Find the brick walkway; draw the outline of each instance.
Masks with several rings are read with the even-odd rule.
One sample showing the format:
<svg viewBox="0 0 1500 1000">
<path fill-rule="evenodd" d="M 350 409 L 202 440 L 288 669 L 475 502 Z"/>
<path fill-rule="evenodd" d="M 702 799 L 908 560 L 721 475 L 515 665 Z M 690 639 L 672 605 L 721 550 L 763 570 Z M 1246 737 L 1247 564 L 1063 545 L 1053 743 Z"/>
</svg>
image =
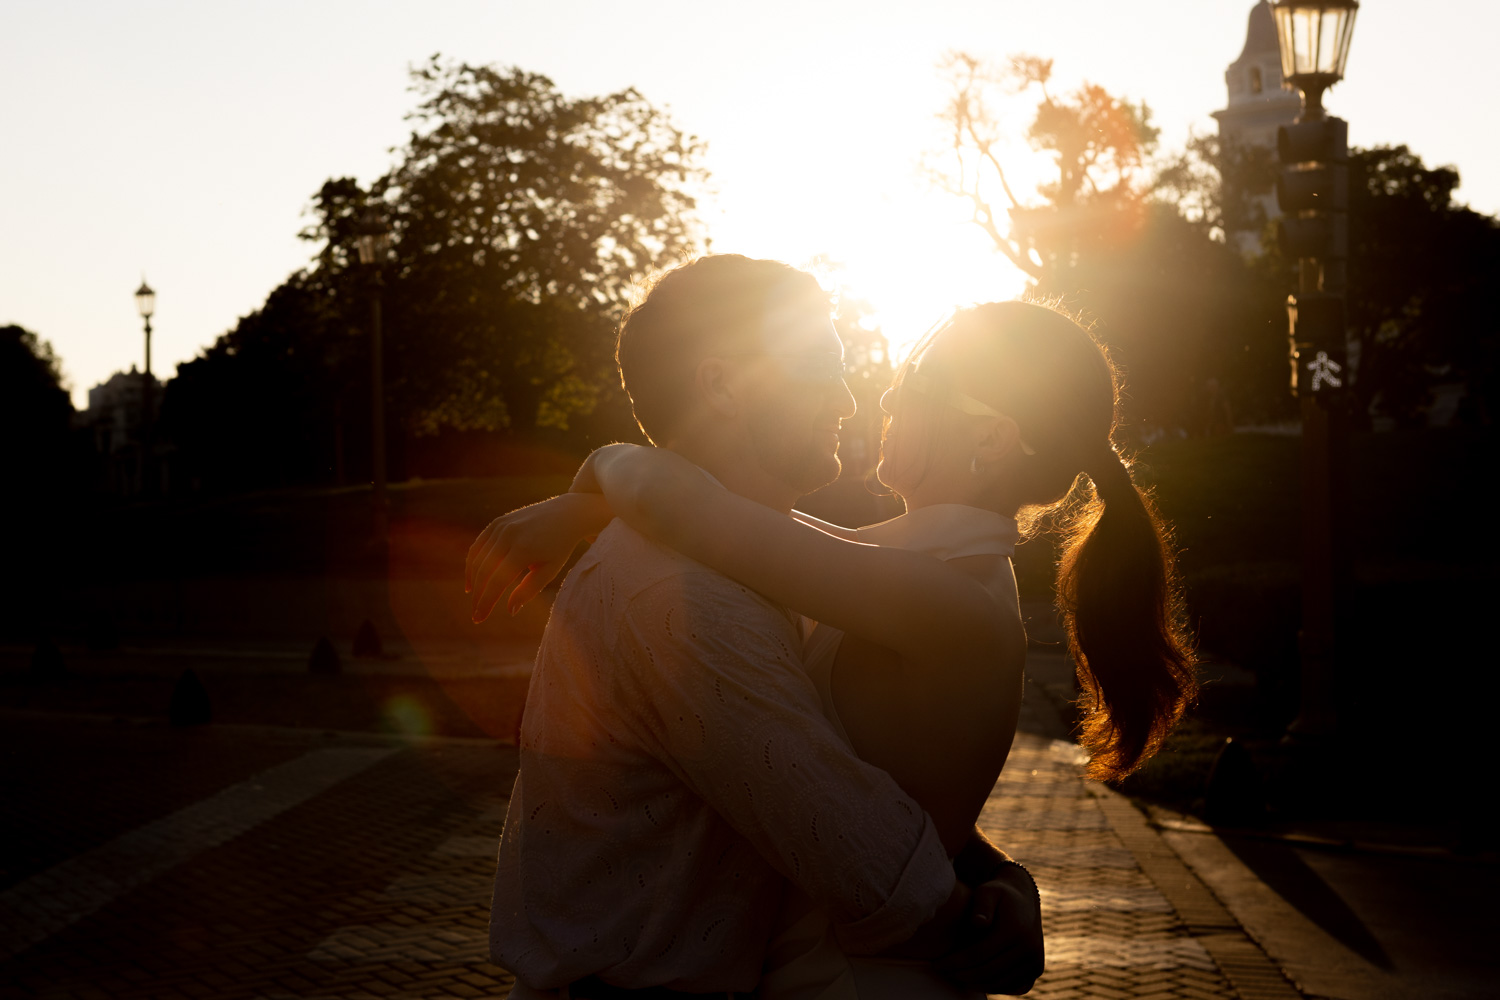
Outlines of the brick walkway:
<svg viewBox="0 0 1500 1000">
<path fill-rule="evenodd" d="M 384 737 L 248 726 L 213 726 L 186 731 L 85 719 L 15 715 L 4 718 L 3 780 L 9 791 L 1 808 L 8 847 L 0 896 L 0 997 L 173 998 L 331 998 L 503 996 L 510 977 L 487 961 L 486 923 L 495 846 L 516 764 L 515 750 L 488 741 L 450 739 L 408 744 Z M 1125 799 L 1081 778 L 1072 745 L 1049 738 L 1035 706 L 981 820 L 987 832 L 1032 869 L 1042 889 L 1049 945 L 1048 971 L 1031 995 L 1040 998 L 1208 997 L 1289 998 L 1299 995 Z"/>
<path fill-rule="evenodd" d="M 1127 801 L 1102 785 L 1082 779 L 1073 744 L 1022 732 L 979 822 L 987 834 L 1032 871 L 1042 893 L 1048 955 L 1046 973 L 1029 996 L 1044 1000 L 1095 998 L 1239 998 L 1261 1000 L 1301 996 Z"/>
</svg>

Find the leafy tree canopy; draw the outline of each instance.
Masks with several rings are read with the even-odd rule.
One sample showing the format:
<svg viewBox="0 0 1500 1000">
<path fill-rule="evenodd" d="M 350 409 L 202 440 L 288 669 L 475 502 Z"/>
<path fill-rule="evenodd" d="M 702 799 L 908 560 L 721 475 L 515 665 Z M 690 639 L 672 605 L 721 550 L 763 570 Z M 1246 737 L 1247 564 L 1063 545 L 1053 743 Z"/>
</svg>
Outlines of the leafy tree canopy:
<svg viewBox="0 0 1500 1000">
<path fill-rule="evenodd" d="M 1061 97 L 1051 93 L 1052 60 L 1019 54 L 998 65 L 956 52 L 940 66 L 950 85 L 950 99 L 939 117 L 949 127 L 948 169 L 936 171 L 937 183 L 971 204 L 973 222 L 988 234 L 997 250 L 1031 277 L 1034 291 L 1092 324 L 1126 374 L 1125 420 L 1140 428 L 1168 426 L 1199 428 L 1223 422 L 1208 415 L 1213 400 L 1231 394 L 1241 416 L 1263 419 L 1279 417 L 1286 377 L 1283 295 L 1250 271 L 1222 237 L 1232 219 L 1253 209 L 1253 198 L 1232 206 L 1218 177 L 1223 158 L 1215 143 L 1200 140 L 1189 156 L 1156 158 L 1158 135 L 1149 107 L 1088 83 Z M 1016 192 L 1003 158 L 1008 136 L 998 108 L 1001 97 L 1036 94 L 1039 98 L 1023 135 L 1033 149 L 1049 155 L 1053 172 L 1031 195 Z M 1246 173 L 1266 169 L 1261 162 L 1246 162 Z"/>
<path fill-rule="evenodd" d="M 1357 397 L 1401 421 L 1416 419 L 1433 383 L 1466 381 L 1473 402 L 1492 415 L 1497 402 L 1495 373 L 1500 330 L 1492 305 L 1495 276 L 1500 273 L 1500 220 L 1477 212 L 1453 200 L 1461 177 L 1453 166 L 1429 168 L 1405 145 L 1352 150 L 1350 166 L 1350 203 L 1349 318 L 1352 335 L 1360 345 L 1360 365 L 1356 382 Z"/>
<path fill-rule="evenodd" d="M 62 371 L 60 360 L 50 342 L 42 339 L 35 333 L 17 325 L 0 326 L 0 376 L 3 380 L 1 394 L 5 399 L 25 394 L 34 398 L 43 396 L 67 398 L 67 384 Z M 71 402 L 67 408 L 71 413 Z"/>
<path fill-rule="evenodd" d="M 349 266 L 362 211 L 373 204 L 393 233 L 394 263 L 388 270 L 393 384 L 413 429 L 431 431 L 443 426 L 530 429 L 544 423 L 564 427 L 570 414 L 587 412 L 611 383 L 612 332 L 635 281 L 697 248 L 693 192 L 706 176 L 698 164 L 703 147 L 633 89 L 601 97 L 567 98 L 547 77 L 515 69 L 445 63 L 436 57 L 413 73 L 413 87 L 422 101 L 409 117 L 417 124 L 394 169 L 364 193 L 349 179 L 326 183 L 315 202 L 316 223 L 303 236 L 323 242 L 316 267 L 337 275 Z"/>
<path fill-rule="evenodd" d="M 58 451 L 68 432 L 73 409 L 59 360 L 51 345 L 33 332 L 16 325 L 0 326 L 0 466 L 9 476 L 33 475 L 50 467 L 59 458 Z"/>
<path fill-rule="evenodd" d="M 612 362 L 614 329 L 636 281 L 699 247 L 694 194 L 707 176 L 699 164 L 704 147 L 632 88 L 602 97 L 568 98 L 547 77 L 519 70 L 433 60 L 412 71 L 413 129 L 390 171 L 367 187 L 348 177 L 329 179 L 316 191 L 302 238 L 318 246 L 314 258 L 197 360 L 181 367 L 168 390 L 164 416 L 189 453 L 219 469 L 208 479 L 239 484 L 362 476 L 369 443 L 372 305 L 383 303 L 384 385 L 392 467 L 398 476 L 410 438 L 449 429 L 530 431 L 546 426 L 563 429 L 602 406 L 605 419 L 618 410 L 620 393 Z M 390 234 L 390 249 L 378 267 L 362 266 L 356 249 L 373 216 Z"/>
<path fill-rule="evenodd" d="M 1038 281 L 1067 265 L 1083 244 L 1124 239 L 1139 227 L 1141 202 L 1150 185 L 1145 165 L 1159 138 L 1148 105 L 1115 96 L 1096 84 L 1086 83 L 1070 94 L 1054 97 L 1049 88 L 1054 61 L 1030 55 L 1015 55 L 1000 66 L 965 53 L 953 52 L 939 66 L 950 87 L 949 101 L 939 116 L 951 135 L 946 164 L 933 171 L 938 184 L 971 203 L 974 220 L 1012 263 Z M 998 97 L 1032 92 L 1041 94 L 1025 138 L 1034 149 L 1050 154 L 1057 174 L 1037 188 L 1039 199 L 1018 195 L 1011 185 L 1002 156 L 1006 133 L 994 102 Z"/>
</svg>

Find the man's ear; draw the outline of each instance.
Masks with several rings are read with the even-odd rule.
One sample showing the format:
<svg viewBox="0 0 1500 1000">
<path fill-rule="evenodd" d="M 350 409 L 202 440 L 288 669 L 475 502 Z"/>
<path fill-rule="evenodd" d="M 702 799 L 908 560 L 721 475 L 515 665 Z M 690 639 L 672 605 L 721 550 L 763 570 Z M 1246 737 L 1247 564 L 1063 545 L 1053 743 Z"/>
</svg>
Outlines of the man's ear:
<svg viewBox="0 0 1500 1000">
<path fill-rule="evenodd" d="M 989 420 L 976 444 L 975 459 L 981 464 L 997 462 L 1020 450 L 1021 437 L 1019 427 L 1015 420 L 1007 416 L 1000 416 Z"/>
<path fill-rule="evenodd" d="M 694 388 L 706 413 L 715 414 L 725 419 L 732 419 L 739 414 L 742 401 L 739 389 L 732 378 L 732 368 L 721 358 L 710 357 L 701 361 L 694 372 Z"/>
</svg>

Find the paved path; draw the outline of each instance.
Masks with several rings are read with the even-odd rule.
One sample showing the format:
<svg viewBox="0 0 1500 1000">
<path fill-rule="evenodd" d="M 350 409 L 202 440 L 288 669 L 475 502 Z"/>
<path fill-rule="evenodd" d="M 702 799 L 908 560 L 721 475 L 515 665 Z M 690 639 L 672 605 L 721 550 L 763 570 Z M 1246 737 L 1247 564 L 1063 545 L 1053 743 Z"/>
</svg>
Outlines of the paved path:
<svg viewBox="0 0 1500 1000">
<path fill-rule="evenodd" d="M 514 749 L 483 739 L 402 740 L 395 737 L 280 727 L 220 724 L 187 730 L 97 716 L 10 712 L 0 721 L 6 843 L 0 890 L 0 997 L 249 998 L 479 997 L 504 995 L 510 977 L 487 961 L 486 922 L 494 852 L 516 764 Z M 1012 758 L 980 821 L 990 835 L 1033 869 L 1042 890 L 1049 944 L 1048 972 L 1031 995 L 1039 998 L 1298 997 L 1295 990 L 1126 799 L 1081 778 L 1075 748 L 1055 737 L 1056 718 L 1034 690 Z"/>
<path fill-rule="evenodd" d="M 1255 1000 L 1301 996 L 1214 897 L 1165 844 L 1130 802 L 1102 785 L 1082 779 L 1073 744 L 1023 732 L 979 822 L 987 834 L 1031 869 L 1041 889 L 1048 950 L 1047 972 L 1030 996 L 1045 1000 L 1100 997 L 1185 998 L 1234 997 Z"/>
</svg>

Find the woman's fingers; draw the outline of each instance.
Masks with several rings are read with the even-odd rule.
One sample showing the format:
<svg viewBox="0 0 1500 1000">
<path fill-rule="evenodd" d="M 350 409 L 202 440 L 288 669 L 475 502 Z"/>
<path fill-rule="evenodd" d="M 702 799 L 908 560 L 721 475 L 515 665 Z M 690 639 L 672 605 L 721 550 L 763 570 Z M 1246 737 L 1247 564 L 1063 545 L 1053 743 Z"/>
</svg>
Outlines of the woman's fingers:
<svg viewBox="0 0 1500 1000">
<path fill-rule="evenodd" d="M 490 614 L 504 593 L 527 568 L 526 564 L 513 561 L 508 557 L 497 561 L 492 571 L 487 574 L 481 574 L 483 581 L 473 602 L 472 619 L 476 624 L 485 620 Z"/>
<path fill-rule="evenodd" d="M 495 519 L 483 529 L 471 544 L 466 554 L 465 573 L 465 593 L 472 592 L 477 564 L 486 549 L 492 544 L 494 537 L 497 533 L 499 524 L 505 517 Z"/>
<path fill-rule="evenodd" d="M 475 544 L 466 562 L 466 592 L 483 591 L 500 560 L 506 553 L 500 533 L 487 528 L 485 533 Z M 472 601 L 477 607 L 478 599 L 477 595 Z"/>
<path fill-rule="evenodd" d="M 473 586 L 475 595 L 472 602 L 472 620 L 477 623 L 487 618 L 502 595 L 526 568 L 530 560 L 511 543 L 508 532 L 496 528 L 487 546 L 482 549 L 475 560 Z"/>
<path fill-rule="evenodd" d="M 528 572 L 512 591 L 507 605 L 509 613 L 513 616 L 526 604 L 539 595 L 542 590 L 556 576 L 562 564 L 554 562 L 533 564 L 528 567 Z"/>
</svg>

